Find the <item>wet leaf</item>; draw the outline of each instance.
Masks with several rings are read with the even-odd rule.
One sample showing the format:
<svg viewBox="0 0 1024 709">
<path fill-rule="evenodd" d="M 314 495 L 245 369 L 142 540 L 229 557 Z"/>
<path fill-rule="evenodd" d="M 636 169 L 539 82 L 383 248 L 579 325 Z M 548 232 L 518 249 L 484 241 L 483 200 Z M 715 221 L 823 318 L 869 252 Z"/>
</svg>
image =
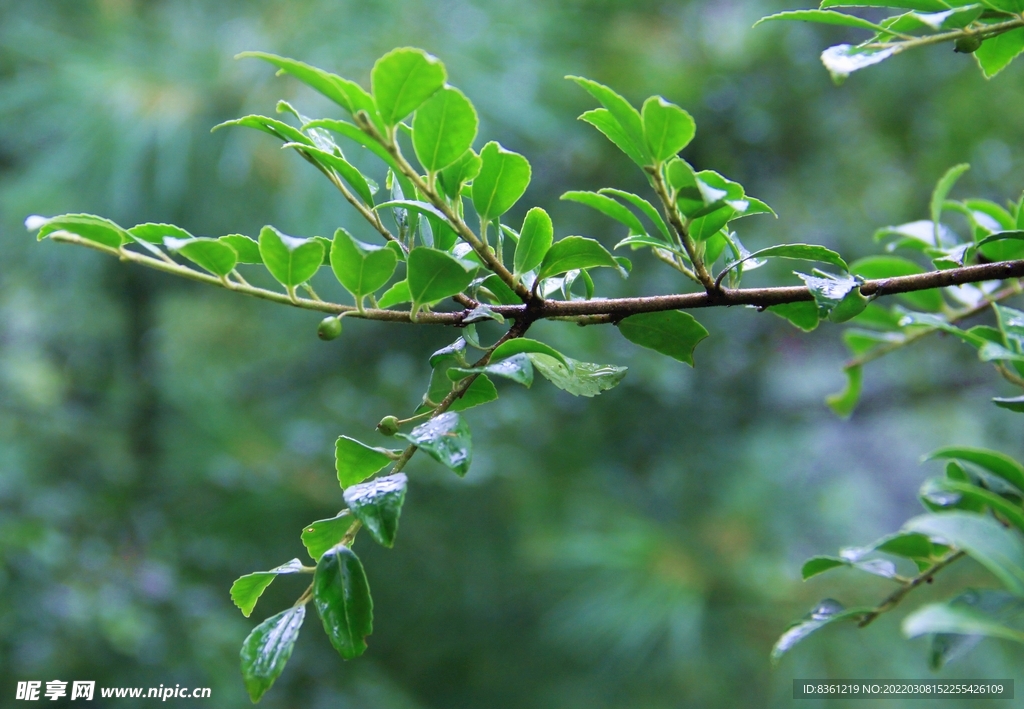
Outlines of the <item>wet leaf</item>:
<svg viewBox="0 0 1024 709">
<path fill-rule="evenodd" d="M 566 357 L 564 364 L 557 359 L 541 353 L 529 353 L 528 356 L 538 372 L 557 387 L 575 396 L 593 397 L 618 385 L 625 376 L 628 368 L 615 366 L 583 362 Z"/>
<path fill-rule="evenodd" d="M 242 612 L 245 617 L 249 617 L 263 591 L 271 584 L 278 575 L 299 573 L 302 569 L 301 561 L 297 558 L 268 571 L 251 573 L 238 578 L 232 585 L 230 593 L 233 602 Z"/>
<path fill-rule="evenodd" d="M 771 652 L 771 658 L 772 664 L 776 664 L 781 660 L 782 656 L 803 640 L 816 631 L 834 622 L 857 619 L 868 613 L 872 609 L 865 607 L 858 607 L 847 609 L 839 602 L 832 599 L 824 599 L 802 620 L 792 625 L 777 641 Z"/>
<path fill-rule="evenodd" d="M 313 600 L 331 643 L 344 659 L 352 659 L 362 654 L 366 648 L 365 638 L 372 633 L 373 605 L 368 584 L 362 564 L 353 551 L 341 544 L 324 553 L 317 564 L 313 585 Z"/>
<path fill-rule="evenodd" d="M 469 427 L 459 413 L 446 412 L 416 427 L 409 434 L 399 433 L 395 435 L 418 447 L 440 463 L 451 469 L 462 477 L 468 472 L 472 455 L 472 445 Z"/>
<path fill-rule="evenodd" d="M 285 667 L 291 655 L 305 616 L 305 606 L 301 605 L 286 610 L 271 617 L 259 624 L 248 636 L 243 643 L 240 654 L 242 675 L 248 693 L 252 702 L 257 703 L 266 691 L 270 689 Z"/>
<path fill-rule="evenodd" d="M 393 546 L 398 527 L 399 520 L 407 489 L 407 478 L 405 474 L 399 473 L 394 475 L 379 477 L 367 482 L 346 488 L 344 492 L 345 501 L 354 516 L 359 519 L 377 542 L 388 548 Z"/>
</svg>

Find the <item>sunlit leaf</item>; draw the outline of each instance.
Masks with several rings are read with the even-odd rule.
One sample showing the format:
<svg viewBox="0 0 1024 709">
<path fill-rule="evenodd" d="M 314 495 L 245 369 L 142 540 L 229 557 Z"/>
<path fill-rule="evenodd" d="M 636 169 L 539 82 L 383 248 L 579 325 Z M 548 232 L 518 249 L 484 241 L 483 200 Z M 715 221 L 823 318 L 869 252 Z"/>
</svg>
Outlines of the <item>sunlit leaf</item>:
<svg viewBox="0 0 1024 709">
<path fill-rule="evenodd" d="M 419 49 L 409 48 L 399 48 L 389 52 L 376 61 L 371 72 L 372 93 L 383 122 L 388 126 L 393 126 L 421 106 L 444 86 L 446 78 L 445 66 L 436 58 Z"/>
<path fill-rule="evenodd" d="M 531 167 L 526 158 L 519 154 L 505 149 L 497 142 L 491 141 L 485 145 L 480 154 L 481 167 L 472 184 L 472 198 L 474 206 L 481 220 L 490 221 L 504 214 L 518 201 L 525 191 L 531 179 Z"/>
<path fill-rule="evenodd" d="M 436 172 L 456 162 L 470 149 L 477 134 L 478 120 L 474 107 L 462 92 L 455 88 L 446 86 L 437 92 L 417 110 L 413 122 L 413 146 L 420 163 L 429 172 Z"/>
</svg>

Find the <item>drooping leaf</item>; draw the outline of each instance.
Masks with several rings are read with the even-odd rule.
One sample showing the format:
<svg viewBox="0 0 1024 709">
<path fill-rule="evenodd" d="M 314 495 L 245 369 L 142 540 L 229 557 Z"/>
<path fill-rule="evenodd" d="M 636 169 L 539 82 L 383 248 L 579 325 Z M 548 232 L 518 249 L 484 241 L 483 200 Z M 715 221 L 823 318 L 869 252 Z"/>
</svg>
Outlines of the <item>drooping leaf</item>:
<svg viewBox="0 0 1024 709">
<path fill-rule="evenodd" d="M 332 644 L 344 659 L 352 659 L 362 654 L 366 648 L 365 638 L 372 633 L 373 605 L 364 569 L 359 559 L 351 549 L 343 545 L 338 545 L 323 554 L 317 564 L 313 584 L 313 599 L 326 633 Z"/>
<path fill-rule="evenodd" d="M 767 309 L 774 314 L 785 319 L 804 332 L 810 332 L 817 328 L 820 321 L 819 313 L 817 304 L 812 301 L 805 301 L 772 306 Z"/>
<path fill-rule="evenodd" d="M 959 548 L 991 571 L 1006 587 L 1011 592 L 1019 596 L 1024 595 L 1024 544 L 1018 534 L 1005 528 L 992 518 L 966 512 L 957 511 L 922 515 L 911 519 L 904 525 L 904 529 L 923 533 Z"/>
<path fill-rule="evenodd" d="M 219 237 L 219 241 L 226 243 L 234 249 L 238 257 L 238 263 L 245 264 L 259 264 L 263 263 L 258 244 L 255 240 L 247 236 L 239 234 L 231 234 Z"/>
<path fill-rule="evenodd" d="M 519 353 L 538 353 L 545 354 L 556 359 L 564 365 L 568 365 L 568 359 L 558 351 L 546 344 L 529 338 L 522 337 L 508 340 L 494 349 L 491 356 L 492 363 Z"/>
<path fill-rule="evenodd" d="M 1024 28 L 1012 30 L 986 39 L 973 55 L 986 78 L 992 78 L 1010 64 L 1024 49 Z"/>
<path fill-rule="evenodd" d="M 693 366 L 693 350 L 709 333 L 691 314 L 671 309 L 666 311 L 636 314 L 623 319 L 618 324 L 621 334 L 633 343 L 656 351 Z"/>
<path fill-rule="evenodd" d="M 271 226 L 266 226 L 260 231 L 259 244 L 260 254 L 268 270 L 281 284 L 291 289 L 309 280 L 323 263 L 325 251 L 323 244 L 314 239 L 305 239 L 287 236 Z"/>
<path fill-rule="evenodd" d="M 262 59 L 278 67 L 281 72 L 290 74 L 334 102 L 341 106 L 353 116 L 359 111 L 365 111 L 371 119 L 377 118 L 377 110 L 373 99 L 364 89 L 354 82 L 299 61 L 263 52 L 248 51 L 236 55 L 236 59 L 250 57 Z"/>
<path fill-rule="evenodd" d="M 984 616 L 990 622 L 1004 622 L 1019 618 L 1024 605 L 1020 599 L 1003 591 L 969 589 L 952 600 L 946 605 L 956 611 L 961 610 Z M 979 644 L 985 635 L 936 632 L 933 638 L 929 661 L 931 668 L 936 670 L 964 655 Z M 960 625 L 960 630 L 975 629 L 968 626 Z M 916 610 L 908 619 L 917 614 Z"/>
<path fill-rule="evenodd" d="M 408 434 L 398 432 L 397 436 L 418 447 L 440 463 L 451 469 L 462 477 L 468 472 L 472 455 L 472 445 L 469 427 L 459 413 L 446 412 L 416 427 Z"/>
<path fill-rule="evenodd" d="M 822 317 L 828 316 L 833 310 L 837 308 L 850 293 L 859 287 L 858 281 L 851 276 L 843 276 L 839 277 L 828 274 L 817 276 L 795 273 L 803 281 L 812 295 Z"/>
<path fill-rule="evenodd" d="M 832 569 L 846 566 L 847 562 L 840 558 L 831 556 L 817 556 L 809 559 L 804 563 L 801 569 L 801 574 L 803 581 L 808 579 Z"/>
<path fill-rule="evenodd" d="M 66 214 L 50 218 L 46 218 L 37 215 L 29 216 L 25 221 L 25 225 L 28 230 L 38 230 L 37 240 L 41 240 L 54 233 L 62 231 L 74 234 L 88 241 L 92 241 L 111 248 L 117 248 L 130 240 L 128 233 L 113 221 L 90 214 Z"/>
<path fill-rule="evenodd" d="M 574 201 L 585 205 L 597 210 L 627 226 L 632 234 L 647 234 L 644 226 L 633 212 L 610 197 L 595 192 L 579 191 L 570 191 L 563 194 L 559 199 L 563 200 Z"/>
<path fill-rule="evenodd" d="M 336 154 L 300 143 L 290 142 L 284 144 L 282 148 L 296 149 L 308 155 L 325 169 L 336 171 L 355 191 L 365 204 L 372 206 L 375 188 L 371 188 L 370 183 L 366 177 L 343 157 Z"/>
<path fill-rule="evenodd" d="M 934 498 L 934 492 L 951 493 L 958 498 L 957 503 L 966 500 L 970 505 L 965 509 L 980 510 L 988 507 L 997 512 L 1019 530 L 1024 532 L 1024 513 L 1019 504 L 995 493 L 968 482 L 945 478 L 934 478 L 927 481 L 921 489 L 921 497 L 925 499 Z"/>
<path fill-rule="evenodd" d="M 284 669 L 291 655 L 305 616 L 305 605 L 299 605 L 272 616 L 261 623 L 249 634 L 243 643 L 240 654 L 242 676 L 248 693 L 252 702 L 256 704 L 271 687 Z"/>
<path fill-rule="evenodd" d="M 372 93 L 385 126 L 393 126 L 421 106 L 444 86 L 446 78 L 445 66 L 436 58 L 419 49 L 398 47 L 377 60 L 371 72 Z"/>
<path fill-rule="evenodd" d="M 339 282 L 355 297 L 357 303 L 361 303 L 364 296 L 373 293 L 385 285 L 392 275 L 397 265 L 397 256 L 391 249 L 367 244 L 354 239 L 346 230 L 339 228 L 335 233 L 330 252 L 330 260 L 332 269 Z"/>
<path fill-rule="evenodd" d="M 847 418 L 851 415 L 859 400 L 862 388 L 863 374 L 863 369 L 861 365 L 856 365 L 843 368 L 847 381 L 845 388 L 840 392 L 826 397 L 826 403 L 835 414 L 843 418 Z"/>
<path fill-rule="evenodd" d="M 995 311 L 1000 331 L 1008 348 L 1018 354 L 1024 353 L 1024 311 L 1017 310 L 993 302 L 993 310 Z"/>
<path fill-rule="evenodd" d="M 657 95 L 646 100 L 642 108 L 642 120 L 646 146 L 655 161 L 661 162 L 675 155 L 689 144 L 694 137 L 696 129 L 695 122 L 688 112 Z"/>
<path fill-rule="evenodd" d="M 417 247 L 410 252 L 407 260 L 408 272 L 407 279 L 414 312 L 422 306 L 459 293 L 465 290 L 472 281 L 476 265 L 456 258 L 444 252 L 426 247 Z"/>
<path fill-rule="evenodd" d="M 794 624 L 778 639 L 771 652 L 771 658 L 772 664 L 777 664 L 785 654 L 797 644 L 816 631 L 832 623 L 845 620 L 857 619 L 868 613 L 872 609 L 864 607 L 846 608 L 840 603 L 832 599 L 826 599 L 817 604 L 804 619 Z"/>
<path fill-rule="evenodd" d="M 912 10 L 926 12 L 938 12 L 948 9 L 949 5 L 942 0 L 822 0 L 819 7 L 823 9 L 835 7 L 882 7 Z"/>
<path fill-rule="evenodd" d="M 846 263 L 839 254 L 823 246 L 802 244 L 784 244 L 765 248 L 749 254 L 740 259 L 733 262 L 728 265 L 726 272 L 749 260 L 758 259 L 781 258 L 812 261 L 833 265 L 845 271 L 849 269 Z"/>
<path fill-rule="evenodd" d="M 447 86 L 438 91 L 417 110 L 413 122 L 413 145 L 418 159 L 427 172 L 436 172 L 456 162 L 470 149 L 477 133 L 478 121 L 476 112 L 472 104 L 460 90 Z"/>
<path fill-rule="evenodd" d="M 317 562 L 325 552 L 339 544 L 350 529 L 356 518 L 348 510 L 344 510 L 340 515 L 332 518 L 316 521 L 306 526 L 301 535 L 302 542 L 310 556 Z"/>
<path fill-rule="evenodd" d="M 539 207 L 534 207 L 527 212 L 515 251 L 514 260 L 514 274 L 519 276 L 535 269 L 541 264 L 545 255 L 551 246 L 553 238 L 553 224 L 546 211 Z"/>
<path fill-rule="evenodd" d="M 625 99 L 610 88 L 592 80 L 576 76 L 566 76 L 597 99 L 608 112 L 609 117 L 613 119 L 619 128 L 619 135 L 628 147 L 627 154 L 641 158 L 639 160 L 633 159 L 641 166 L 651 164 L 651 157 L 644 138 L 643 123 L 640 113 Z"/>
<path fill-rule="evenodd" d="M 580 236 L 568 236 L 554 243 L 547 252 L 540 266 L 540 270 L 537 277 L 540 280 L 572 270 L 599 267 L 619 268 L 618 264 L 609 252 L 597 241 Z"/>
<path fill-rule="evenodd" d="M 473 368 L 453 367 L 448 370 L 447 374 L 450 379 L 456 381 L 474 374 L 485 374 L 506 378 L 530 388 L 533 381 L 533 365 L 526 354 L 516 354 L 498 361 L 492 362 L 484 366 Z"/>
<path fill-rule="evenodd" d="M 205 238 L 178 239 L 173 237 L 164 237 L 164 244 L 170 251 L 178 253 L 213 274 L 223 278 L 233 271 L 238 259 L 237 252 L 228 244 L 217 239 Z"/>
<path fill-rule="evenodd" d="M 336 467 L 339 483 L 343 489 L 361 482 L 382 469 L 392 461 L 392 457 L 386 449 L 371 447 L 347 436 L 341 436 L 337 439 L 335 448 L 336 458 Z"/>
<path fill-rule="evenodd" d="M 1011 484 L 1019 490 L 1024 491 L 1024 466 L 1011 457 L 1000 452 L 985 449 L 959 446 L 943 447 L 931 453 L 926 460 L 957 460 L 973 464 L 996 475 Z"/>
<path fill-rule="evenodd" d="M 448 411 L 458 412 L 496 400 L 498 397 L 498 392 L 493 382 L 486 375 L 480 374 L 472 383 L 462 396 L 454 401 Z"/>
<path fill-rule="evenodd" d="M 575 396 L 593 397 L 618 385 L 625 376 L 628 368 L 611 365 L 604 365 L 579 361 L 566 357 L 566 364 L 551 356 L 540 353 L 527 353 L 537 372 L 557 387 Z"/>
<path fill-rule="evenodd" d="M 927 634 L 947 634 L 992 637 L 1024 643 L 1024 631 L 1007 626 L 981 611 L 968 606 L 943 603 L 932 603 L 918 609 L 905 618 L 901 627 L 905 636 L 912 638 Z"/>
<path fill-rule="evenodd" d="M 492 141 L 485 145 L 480 154 L 481 167 L 472 184 L 472 199 L 475 209 L 481 220 L 490 221 L 504 214 L 518 201 L 525 191 L 531 179 L 531 166 L 523 155 L 504 149 L 498 142 Z"/>
<path fill-rule="evenodd" d="M 937 183 L 932 195 L 930 205 L 930 214 L 934 227 L 935 243 L 941 243 L 939 230 L 944 204 L 951 189 L 963 174 L 970 169 L 970 164 L 962 163 L 948 169 Z"/>
<path fill-rule="evenodd" d="M 301 561 L 297 558 L 268 571 L 251 573 L 238 578 L 231 586 L 230 595 L 233 602 L 242 612 L 245 617 L 249 617 L 263 591 L 269 586 L 278 575 L 299 573 L 302 569 Z"/>
<path fill-rule="evenodd" d="M 354 516 L 359 519 L 377 542 L 388 548 L 393 546 L 398 527 L 399 520 L 407 489 L 407 478 L 405 474 L 400 473 L 393 475 L 375 478 L 371 481 L 348 487 L 344 492 L 345 501 Z"/>
</svg>

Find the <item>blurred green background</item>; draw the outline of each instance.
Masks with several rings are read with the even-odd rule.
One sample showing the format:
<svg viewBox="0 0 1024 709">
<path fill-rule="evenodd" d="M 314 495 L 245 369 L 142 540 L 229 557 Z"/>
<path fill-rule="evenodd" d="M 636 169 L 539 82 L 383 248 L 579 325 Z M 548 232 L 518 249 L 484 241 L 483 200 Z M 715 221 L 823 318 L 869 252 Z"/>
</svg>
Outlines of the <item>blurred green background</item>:
<svg viewBox="0 0 1024 709">
<path fill-rule="evenodd" d="M 339 115 L 325 100 L 256 61 L 232 61 L 237 51 L 256 48 L 299 58 L 366 83 L 374 58 L 397 45 L 418 45 L 438 55 L 481 112 L 482 134 L 530 157 L 535 177 L 513 220 L 537 203 L 554 214 L 557 236 L 581 232 L 613 245 L 622 227 L 557 197 L 566 189 L 646 188 L 626 157 L 576 118 L 592 101 L 561 77 L 578 73 L 608 83 L 636 102 L 657 92 L 694 113 L 699 131 L 686 159 L 740 181 L 781 215 L 742 220 L 739 234 L 751 249 L 782 241 L 824 243 L 853 258 L 875 252 L 874 228 L 924 217 L 931 185 L 954 162 L 974 164 L 955 192 L 1006 201 L 1024 189 L 1024 65 L 985 83 L 969 59 L 941 46 L 900 57 L 834 87 L 816 57 L 827 44 L 857 36 L 804 25 L 750 27 L 759 16 L 795 5 L 772 2 L 309 0 L 0 0 L 0 706 L 11 704 L 16 680 L 93 679 L 101 686 L 209 685 L 215 707 L 249 706 L 238 670 L 238 647 L 255 623 L 291 603 L 306 581 L 282 576 L 245 620 L 227 597 L 233 578 L 304 556 L 299 531 L 343 506 L 333 470 L 332 441 L 342 432 L 381 445 L 372 428 L 383 414 L 411 412 L 428 380 L 427 355 L 456 338 L 454 331 L 348 321 L 340 341 L 316 340 L 317 315 L 242 298 L 51 242 L 37 244 L 21 224 L 28 213 L 98 212 L 124 224 L 168 220 L 197 234 L 254 233 L 267 222 L 295 235 L 329 234 L 340 224 L 369 239 L 350 208 L 310 166 L 254 130 L 208 132 L 215 123 L 252 112 L 272 115 L 277 98 L 289 98 L 307 115 Z M 803 558 L 892 532 L 918 509 L 916 489 L 933 470 L 918 457 L 942 444 L 986 445 L 1022 456 L 1021 417 L 987 403 L 1005 390 L 967 348 L 938 337 L 868 367 L 865 400 L 849 422 L 831 416 L 821 399 L 843 385 L 838 327 L 802 335 L 774 316 L 740 308 L 697 314 L 713 335 L 698 348 L 696 370 L 627 344 L 613 329 L 538 325 L 535 333 L 576 358 L 629 365 L 624 385 L 594 400 L 577 400 L 541 381 L 530 392 L 505 384 L 499 402 L 468 413 L 477 446 L 473 468 L 464 480 L 417 456 L 398 541 L 391 552 L 359 539 L 377 610 L 367 656 L 343 664 L 310 615 L 288 669 L 261 703 L 266 707 L 455 708 L 618 708 L 790 706 L 793 677 L 927 678 L 926 643 L 899 637 L 900 610 L 863 631 L 835 627 L 808 641 L 772 671 L 767 652 L 785 626 L 827 595 L 849 604 L 881 600 L 888 582 L 839 571 L 803 584 L 798 575 Z M 1022 649 L 988 641 L 938 677 L 1022 678 Z M 632 279 L 600 281 L 607 294 L 668 292 L 680 279 L 639 251 Z M 963 563 L 907 603 L 946 596 L 963 584 L 994 585 L 978 568 Z M 753 273 L 750 283 L 793 281 L 784 269 Z"/>
</svg>

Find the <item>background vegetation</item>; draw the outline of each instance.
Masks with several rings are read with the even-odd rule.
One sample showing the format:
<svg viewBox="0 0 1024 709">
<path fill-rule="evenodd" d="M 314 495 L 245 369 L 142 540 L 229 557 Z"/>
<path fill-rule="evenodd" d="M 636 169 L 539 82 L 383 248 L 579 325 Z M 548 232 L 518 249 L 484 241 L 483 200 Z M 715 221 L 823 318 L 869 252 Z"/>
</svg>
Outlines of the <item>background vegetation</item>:
<svg viewBox="0 0 1024 709">
<path fill-rule="evenodd" d="M 922 218 L 934 179 L 955 162 L 973 163 L 954 194 L 1016 199 L 1024 186 L 1024 67 L 1013 65 L 991 83 L 980 80 L 971 60 L 942 46 L 910 53 L 834 87 L 816 58 L 822 48 L 846 37 L 842 28 L 750 25 L 781 2 L 388 2 L 192 0 L 0 1 L 0 646 L 3 697 L 12 697 L 16 679 L 93 679 L 105 686 L 211 685 L 217 706 L 248 706 L 237 667 L 237 648 L 255 621 L 292 600 L 305 580 L 281 578 L 249 621 L 231 603 L 226 590 L 236 576 L 301 556 L 301 526 L 337 512 L 332 442 L 339 433 L 368 434 L 381 415 L 412 410 L 403 387 L 427 381 L 426 355 L 453 339 L 445 330 L 347 321 L 344 337 L 328 344 L 316 339 L 317 316 L 219 292 L 29 237 L 24 216 L 88 210 L 125 224 L 168 220 L 196 234 L 255 233 L 267 222 L 299 236 L 365 228 L 315 171 L 255 132 L 208 131 L 216 122 L 269 108 L 283 95 L 312 114 L 331 112 L 323 99 L 257 64 L 230 60 L 236 51 L 264 48 L 366 80 L 373 59 L 394 46 L 413 44 L 438 54 L 481 112 L 482 132 L 530 158 L 535 174 L 526 199 L 551 211 L 558 234 L 585 233 L 611 245 L 621 235 L 610 220 L 556 198 L 566 189 L 638 188 L 641 178 L 614 146 L 573 118 L 592 103 L 561 76 L 590 75 L 636 100 L 658 92 L 694 113 L 699 135 L 683 156 L 740 181 L 781 215 L 741 221 L 740 235 L 750 249 L 780 241 L 824 243 L 853 258 L 878 251 L 870 237 L 876 227 Z M 838 627 L 806 642 L 772 672 L 767 651 L 787 623 L 833 592 L 851 604 L 883 597 L 886 582 L 841 571 L 804 583 L 798 579 L 803 558 L 894 531 L 917 507 L 916 488 L 933 471 L 917 457 L 943 444 L 982 445 L 1024 455 L 1019 417 L 986 401 L 1005 391 L 970 349 L 938 337 L 868 367 L 865 400 L 849 422 L 833 418 L 821 398 L 843 385 L 838 327 L 803 335 L 773 316 L 738 308 L 701 315 L 714 335 L 699 348 L 697 370 L 629 345 L 611 330 L 536 325 L 538 335 L 584 358 L 630 365 L 624 384 L 596 400 L 579 401 L 540 382 L 532 393 L 505 386 L 489 417 L 470 414 L 477 444 L 473 470 L 460 481 L 424 457 L 413 462 L 400 542 L 390 553 L 360 539 L 380 619 L 366 657 L 343 665 L 322 633 L 304 633 L 286 672 L 262 703 L 267 707 L 642 707 L 788 705 L 793 677 L 927 677 L 925 643 L 900 640 L 897 611 L 863 631 Z M 1021 678 L 1022 649 L 988 641 L 939 676 Z M 631 280 L 605 283 L 623 294 L 667 291 L 671 272 L 639 257 Z M 995 585 L 977 566 L 967 562 L 936 581 L 935 597 L 960 584 Z"/>
</svg>

